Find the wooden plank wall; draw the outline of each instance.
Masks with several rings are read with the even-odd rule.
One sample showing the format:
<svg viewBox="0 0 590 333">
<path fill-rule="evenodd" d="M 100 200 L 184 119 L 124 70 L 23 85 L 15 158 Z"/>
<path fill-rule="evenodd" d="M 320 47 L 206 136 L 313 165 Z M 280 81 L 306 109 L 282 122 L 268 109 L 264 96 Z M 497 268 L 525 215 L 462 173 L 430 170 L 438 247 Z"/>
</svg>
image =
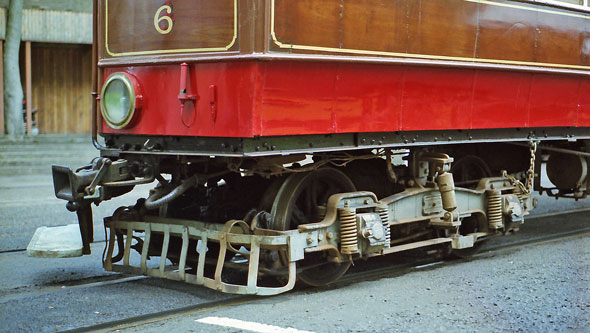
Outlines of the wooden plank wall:
<svg viewBox="0 0 590 333">
<path fill-rule="evenodd" d="M 37 123 L 41 134 L 65 134 L 90 133 L 91 119 L 91 45 L 42 44 L 32 43 L 32 69 L 33 109 L 37 109 Z"/>
</svg>

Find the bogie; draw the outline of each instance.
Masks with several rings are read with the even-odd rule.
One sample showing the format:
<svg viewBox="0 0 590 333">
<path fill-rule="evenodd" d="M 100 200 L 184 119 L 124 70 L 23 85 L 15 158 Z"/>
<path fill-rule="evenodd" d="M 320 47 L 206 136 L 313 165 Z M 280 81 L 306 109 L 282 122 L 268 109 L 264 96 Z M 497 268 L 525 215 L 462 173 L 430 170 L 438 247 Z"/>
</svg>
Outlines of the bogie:
<svg viewBox="0 0 590 333">
<path fill-rule="evenodd" d="M 309 164 L 280 164 L 280 159 L 247 161 L 235 172 L 234 160 L 227 161 L 228 173 L 220 175 L 219 164 L 211 176 L 199 174 L 200 181 L 168 202 L 157 211 L 137 207 L 132 219 L 115 217 L 108 223 L 112 228 L 132 221 L 142 214 L 151 214 L 152 225 L 183 223 L 198 229 L 217 223 L 222 233 L 211 239 L 200 236 L 165 235 L 161 232 L 153 232 L 148 253 L 153 257 L 165 246 L 168 260 L 195 273 L 200 264 L 199 243 L 207 243 L 207 261 L 201 265 L 211 268 L 202 277 L 213 279 L 218 287 L 224 285 L 223 269 L 244 267 L 247 271 L 241 281 L 252 281 L 252 266 L 258 266 L 256 276 L 275 275 L 288 286 L 292 279 L 291 265 L 297 264 L 297 280 L 313 286 L 328 284 L 342 276 L 354 260 L 395 253 L 412 249 L 446 246 L 457 257 L 473 255 L 489 237 L 518 229 L 528 211 L 533 206 L 527 181 L 506 173 L 494 177 L 483 158 L 472 154 L 463 156 L 455 168 L 451 156 L 426 149 L 394 151 L 379 150 L 351 153 L 333 153 L 314 156 Z M 287 237 L 289 241 L 271 246 L 260 245 L 259 249 L 252 243 L 232 243 L 239 235 Z M 159 187 L 178 187 L 192 179 L 193 175 L 182 180 L 171 181 Z M 469 187 L 454 187 L 452 171 Z M 265 281 L 252 292 L 258 292 L 273 285 Z M 133 246 L 143 256 L 143 246 Z M 119 244 L 123 243 L 124 233 L 119 233 Z M 527 170 L 522 170 L 518 175 L 525 175 Z"/>
</svg>

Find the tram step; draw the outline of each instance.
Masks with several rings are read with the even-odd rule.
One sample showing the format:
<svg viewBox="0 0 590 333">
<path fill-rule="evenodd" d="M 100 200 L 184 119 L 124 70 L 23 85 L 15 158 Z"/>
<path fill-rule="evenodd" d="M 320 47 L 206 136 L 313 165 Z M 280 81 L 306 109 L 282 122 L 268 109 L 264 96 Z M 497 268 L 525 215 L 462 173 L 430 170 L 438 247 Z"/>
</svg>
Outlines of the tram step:
<svg viewBox="0 0 590 333">
<path fill-rule="evenodd" d="M 27 248 L 27 254 L 32 257 L 47 258 L 57 258 L 78 257 L 83 255 L 83 245 L 78 224 L 70 224 L 70 225 L 55 227 L 41 227 L 37 228 Z"/>
</svg>

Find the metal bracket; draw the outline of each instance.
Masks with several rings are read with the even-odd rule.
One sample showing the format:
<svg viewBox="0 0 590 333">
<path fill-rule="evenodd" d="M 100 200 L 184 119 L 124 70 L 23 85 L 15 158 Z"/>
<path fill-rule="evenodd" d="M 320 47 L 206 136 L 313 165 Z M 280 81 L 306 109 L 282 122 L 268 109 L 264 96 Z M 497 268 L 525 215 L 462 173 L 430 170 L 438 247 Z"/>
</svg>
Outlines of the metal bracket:
<svg viewBox="0 0 590 333">
<path fill-rule="evenodd" d="M 97 186 L 102 179 L 108 169 L 107 167 L 111 165 L 112 164 L 111 160 L 103 158 L 98 161 L 98 163 L 102 162 L 102 163 L 98 172 L 92 181 L 85 189 L 85 193 L 88 195 L 93 195 Z"/>
<path fill-rule="evenodd" d="M 463 236 L 458 235 L 456 236 L 451 237 L 451 243 L 452 249 L 460 249 L 469 248 L 473 247 L 476 239 L 476 236 L 472 235 L 469 235 Z"/>
<path fill-rule="evenodd" d="M 185 103 L 191 102 L 195 104 L 199 97 L 196 95 L 187 93 L 187 87 L 188 83 L 187 82 L 189 74 L 189 65 L 186 63 L 182 63 L 180 73 L 180 91 L 178 97 L 180 104 L 180 113 L 181 119 L 186 126 L 192 125 L 192 122 L 186 123 L 184 119 L 185 107 Z M 194 113 L 192 117 L 194 123 Z"/>
</svg>

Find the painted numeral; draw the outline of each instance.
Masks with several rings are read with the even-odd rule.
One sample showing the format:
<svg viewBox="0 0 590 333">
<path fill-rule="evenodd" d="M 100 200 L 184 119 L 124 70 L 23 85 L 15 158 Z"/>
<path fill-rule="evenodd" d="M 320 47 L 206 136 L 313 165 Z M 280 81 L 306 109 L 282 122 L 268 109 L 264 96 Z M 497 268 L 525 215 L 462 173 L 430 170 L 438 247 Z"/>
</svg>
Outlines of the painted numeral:
<svg viewBox="0 0 590 333">
<path fill-rule="evenodd" d="M 154 19 L 154 26 L 157 31 L 161 34 L 167 34 L 171 32 L 173 28 L 174 23 L 170 15 L 172 13 L 172 9 L 171 6 L 167 5 L 162 5 L 164 6 L 159 7 L 155 14 Z M 159 24 L 165 21 L 167 26 L 166 25 L 166 29 L 162 29 Z M 166 14 L 162 15 L 162 14 L 165 10 Z"/>
</svg>

